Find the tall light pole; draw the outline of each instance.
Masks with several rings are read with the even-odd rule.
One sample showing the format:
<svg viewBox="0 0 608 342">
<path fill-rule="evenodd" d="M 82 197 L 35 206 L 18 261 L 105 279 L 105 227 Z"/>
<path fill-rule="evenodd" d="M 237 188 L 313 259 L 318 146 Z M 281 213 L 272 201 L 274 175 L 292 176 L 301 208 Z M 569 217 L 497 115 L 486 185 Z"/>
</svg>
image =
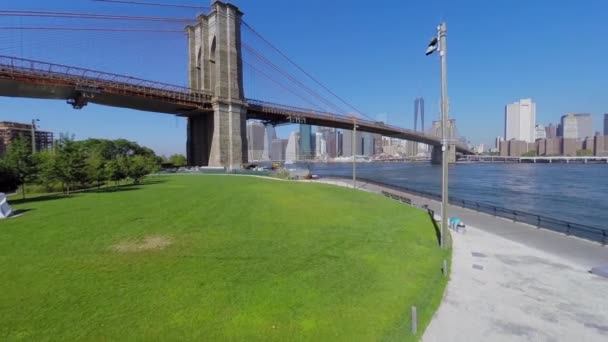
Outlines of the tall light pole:
<svg viewBox="0 0 608 342">
<path fill-rule="evenodd" d="M 352 165 L 353 169 L 352 173 L 353 179 L 353 188 L 356 189 L 356 130 L 357 126 L 356 121 L 356 117 L 353 117 L 353 135 L 351 141 L 352 139 L 352 151 L 353 163 Z"/>
<path fill-rule="evenodd" d="M 32 140 L 31 138 L 32 144 L 32 154 L 35 154 L 36 150 L 36 139 L 35 135 L 36 129 L 36 122 L 38 122 L 41 120 L 37 119 L 32 119 L 31 132 Z"/>
<path fill-rule="evenodd" d="M 448 208 L 448 175 L 449 153 L 449 142 L 447 129 L 448 119 L 447 86 L 447 64 L 446 60 L 447 46 L 446 42 L 447 26 L 444 22 L 437 26 L 437 37 L 432 38 L 426 51 L 426 55 L 430 55 L 435 51 L 439 51 L 441 71 L 441 115 L 442 137 L 441 141 L 442 155 L 442 193 L 441 216 L 442 220 L 441 227 L 441 248 L 447 248 L 447 243 L 446 239 L 447 235 L 448 217 L 447 206 Z"/>
</svg>

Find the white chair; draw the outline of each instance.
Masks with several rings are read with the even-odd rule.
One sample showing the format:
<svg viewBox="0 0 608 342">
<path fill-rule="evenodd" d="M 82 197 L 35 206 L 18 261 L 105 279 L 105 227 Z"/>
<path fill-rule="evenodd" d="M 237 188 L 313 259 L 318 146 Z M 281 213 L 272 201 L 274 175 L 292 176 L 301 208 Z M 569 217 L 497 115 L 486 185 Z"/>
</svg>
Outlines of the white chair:
<svg viewBox="0 0 608 342">
<path fill-rule="evenodd" d="M 0 193 L 0 219 L 8 218 L 12 213 L 12 209 L 8 203 L 6 195 L 4 193 Z"/>
</svg>

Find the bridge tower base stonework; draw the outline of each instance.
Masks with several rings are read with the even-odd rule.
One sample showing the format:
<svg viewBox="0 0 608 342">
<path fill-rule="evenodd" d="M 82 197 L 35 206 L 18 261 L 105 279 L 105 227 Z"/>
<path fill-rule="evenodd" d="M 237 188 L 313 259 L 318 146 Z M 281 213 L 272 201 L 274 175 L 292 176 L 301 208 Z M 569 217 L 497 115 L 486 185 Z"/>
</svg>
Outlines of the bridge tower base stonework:
<svg viewBox="0 0 608 342">
<path fill-rule="evenodd" d="M 187 154 L 188 164 L 192 166 L 222 166 L 228 169 L 240 168 L 247 162 L 246 121 L 247 106 L 244 100 L 241 46 L 241 20 L 242 14 L 236 6 L 219 1 L 213 1 L 209 15 L 199 15 L 197 24 L 186 27 L 189 50 L 189 83 L 191 88 L 213 94 L 212 112 L 191 114 L 184 113 L 188 118 L 187 141 Z"/>
<path fill-rule="evenodd" d="M 432 148 L 431 159 L 431 163 L 434 164 L 441 164 L 443 159 L 441 146 L 433 146 Z M 455 163 L 456 161 L 456 149 L 455 145 L 449 143 L 448 148 L 448 163 Z"/>
</svg>

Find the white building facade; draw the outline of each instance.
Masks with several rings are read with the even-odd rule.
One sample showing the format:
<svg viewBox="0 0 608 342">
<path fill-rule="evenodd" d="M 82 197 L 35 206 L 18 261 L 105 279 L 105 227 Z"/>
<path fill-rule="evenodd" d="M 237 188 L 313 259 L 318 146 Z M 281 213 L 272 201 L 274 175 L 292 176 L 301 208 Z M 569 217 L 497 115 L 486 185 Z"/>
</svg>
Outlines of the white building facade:
<svg viewBox="0 0 608 342">
<path fill-rule="evenodd" d="M 512 139 L 524 141 L 531 143 L 535 141 L 536 111 L 536 104 L 530 99 L 522 99 L 516 102 L 505 106 L 505 140 L 512 140 Z"/>
<path fill-rule="evenodd" d="M 285 161 L 289 162 L 293 162 L 297 161 L 299 154 L 299 132 L 291 132 L 290 136 L 289 136 L 285 153 Z"/>
<path fill-rule="evenodd" d="M 541 124 L 537 124 L 535 128 L 535 140 L 542 139 L 546 139 L 546 130 L 545 126 Z"/>
</svg>

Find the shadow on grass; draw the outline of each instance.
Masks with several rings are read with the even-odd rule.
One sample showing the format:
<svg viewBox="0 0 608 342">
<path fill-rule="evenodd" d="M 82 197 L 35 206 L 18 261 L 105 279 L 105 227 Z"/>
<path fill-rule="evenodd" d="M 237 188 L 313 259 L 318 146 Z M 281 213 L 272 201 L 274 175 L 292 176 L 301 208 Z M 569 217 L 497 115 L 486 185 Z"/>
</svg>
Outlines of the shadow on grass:
<svg viewBox="0 0 608 342">
<path fill-rule="evenodd" d="M 140 184 L 129 184 L 127 185 L 113 186 L 96 189 L 87 190 L 86 193 L 112 193 L 119 192 L 132 191 L 141 189 Z"/>
<path fill-rule="evenodd" d="M 441 245 L 441 234 L 440 229 L 437 223 L 434 218 L 434 211 L 426 206 L 425 207 L 432 223 L 433 224 L 437 240 L 438 245 Z"/>
<path fill-rule="evenodd" d="M 27 209 L 21 209 L 13 210 L 11 217 L 18 216 L 19 216 L 27 212 L 34 210 L 29 208 Z"/>
<path fill-rule="evenodd" d="M 9 199 L 9 204 L 14 205 L 18 205 L 23 204 L 40 202 L 47 201 L 62 199 L 66 198 L 67 196 L 59 193 L 57 194 L 41 195 L 39 196 L 22 199 L 23 198 L 15 199 Z"/>
<path fill-rule="evenodd" d="M 110 193 L 139 190 L 142 186 L 166 183 L 168 180 L 160 179 L 154 179 L 152 180 L 145 180 L 139 183 L 122 184 L 111 186 L 105 186 L 100 188 L 96 187 L 87 189 L 75 190 L 68 195 L 64 193 L 56 193 L 43 195 L 22 199 L 23 198 L 11 199 L 9 201 L 11 205 L 16 205 L 46 201 L 72 198 L 82 193 Z"/>
</svg>

